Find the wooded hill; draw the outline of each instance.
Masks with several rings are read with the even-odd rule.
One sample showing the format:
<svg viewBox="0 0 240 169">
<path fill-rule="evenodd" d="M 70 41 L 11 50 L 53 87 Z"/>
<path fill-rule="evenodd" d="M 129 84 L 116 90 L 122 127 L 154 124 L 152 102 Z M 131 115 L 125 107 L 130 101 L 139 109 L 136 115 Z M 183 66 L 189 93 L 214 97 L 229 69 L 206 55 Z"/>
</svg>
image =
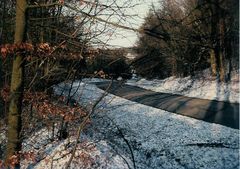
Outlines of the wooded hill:
<svg viewBox="0 0 240 169">
<path fill-rule="evenodd" d="M 169 0 L 167 1 L 161 1 L 161 7 L 155 4 L 149 12 L 141 28 L 143 31 L 139 35 L 139 39 L 137 43 L 137 52 L 140 56 L 134 61 L 135 68 L 140 75 L 151 78 L 153 77 L 164 78 L 171 76 L 183 77 L 190 75 L 194 75 L 194 71 L 199 71 L 208 68 L 212 70 L 212 75 L 218 77 L 220 81 L 229 81 L 231 78 L 231 70 L 239 70 L 239 8 L 238 1 L 228 0 Z"/>
</svg>

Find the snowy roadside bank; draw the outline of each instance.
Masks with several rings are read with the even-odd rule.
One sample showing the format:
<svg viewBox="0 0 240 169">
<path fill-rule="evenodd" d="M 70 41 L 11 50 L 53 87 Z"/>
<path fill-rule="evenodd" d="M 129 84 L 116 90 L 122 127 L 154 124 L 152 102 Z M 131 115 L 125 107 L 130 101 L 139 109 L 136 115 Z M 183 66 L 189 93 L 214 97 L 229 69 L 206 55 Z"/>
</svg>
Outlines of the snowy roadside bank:
<svg viewBox="0 0 240 169">
<path fill-rule="evenodd" d="M 216 80 L 211 79 L 209 74 L 206 69 L 206 71 L 199 77 L 201 78 L 196 78 L 194 79 L 190 77 L 181 78 L 171 77 L 168 78 L 163 80 L 156 80 L 158 79 L 151 80 L 147 80 L 143 78 L 138 80 L 136 79 L 132 79 L 127 81 L 127 84 L 136 86 L 151 90 L 158 92 L 163 92 L 167 93 L 180 94 L 186 96 L 206 99 L 213 100 L 233 102 L 239 103 L 239 73 L 235 73 L 233 77 L 232 76 L 232 81 L 228 83 L 220 83 Z"/>
<path fill-rule="evenodd" d="M 91 123 L 86 127 L 81 136 L 77 149 L 75 157 L 71 165 L 71 169 L 96 169 L 102 168 L 107 169 L 126 169 L 130 168 L 147 169 L 161 169 L 190 168 L 213 169 L 217 168 L 232 169 L 239 168 L 239 130 L 230 128 L 216 124 L 209 123 L 139 104 L 110 94 L 108 94 L 99 104 Z M 52 128 L 41 127 L 23 141 L 23 152 L 33 152 L 33 161 L 29 162 L 29 157 L 21 162 L 22 168 L 32 169 L 59 168 L 64 168 L 68 160 L 76 138 L 76 131 L 80 123 L 76 123 L 71 126 L 74 132 L 70 132 L 69 137 L 64 140 L 52 139 Z M 81 83 L 76 81 L 73 85 L 73 89 L 71 93 L 74 94 L 73 99 L 87 107 L 91 106 L 105 92 L 95 86 L 93 82 L 103 81 L 100 79 L 84 79 Z M 54 88 L 56 94 L 68 95 L 69 84 L 61 84 Z M 0 143 L 5 144 L 5 134 L 0 135 Z"/>
<path fill-rule="evenodd" d="M 122 98 L 109 94 L 99 104 L 97 113 L 93 120 L 93 124 L 86 130 L 85 135 L 91 139 L 96 140 L 101 140 L 118 152 L 125 160 L 112 163 L 106 168 L 128 168 L 125 162 L 133 161 L 131 154 L 126 143 L 120 134 L 113 134 L 114 128 L 120 130 L 125 139 L 130 143 L 134 157 L 134 161 L 136 168 L 140 168 L 144 169 L 149 168 L 204 168 L 208 169 L 213 168 L 239 168 L 239 130 L 232 129 L 221 125 L 213 124 L 182 116 L 147 106 L 132 102 Z M 73 98 L 85 106 L 91 104 L 100 97 L 103 91 L 99 89 L 93 84 L 85 80 L 78 89 L 78 82 L 74 83 L 73 87 L 78 90 Z M 61 86 L 54 91 L 57 93 L 68 92 L 59 90 L 64 87 Z M 130 166 L 133 167 L 133 162 L 130 162 Z"/>
</svg>

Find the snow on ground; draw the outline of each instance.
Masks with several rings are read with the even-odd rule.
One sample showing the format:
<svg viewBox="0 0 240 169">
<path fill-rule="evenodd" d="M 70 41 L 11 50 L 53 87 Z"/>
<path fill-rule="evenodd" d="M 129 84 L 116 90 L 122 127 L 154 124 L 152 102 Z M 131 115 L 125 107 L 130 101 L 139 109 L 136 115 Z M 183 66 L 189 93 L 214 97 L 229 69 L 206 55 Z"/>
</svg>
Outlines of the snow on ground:
<svg viewBox="0 0 240 169">
<path fill-rule="evenodd" d="M 98 104 L 98 105 L 91 124 L 89 124 L 82 134 L 79 141 L 75 157 L 71 165 L 72 169 L 84 168 L 125 169 L 129 168 L 148 169 L 164 169 L 189 168 L 214 169 L 219 168 L 230 169 L 239 168 L 239 130 L 226 127 L 221 125 L 209 123 L 184 116 L 179 115 L 162 110 L 140 104 L 109 94 Z M 37 157 L 30 165 L 28 160 L 22 160 L 22 167 L 30 169 L 64 168 L 70 156 L 70 151 L 76 138 L 76 134 L 71 134 L 71 136 L 65 140 L 60 141 L 56 141 L 51 140 L 52 131 L 44 127 L 24 140 L 23 147 L 23 151 L 30 151 L 34 145 L 35 148 L 34 153 Z M 83 81 L 76 81 L 73 85 L 73 89 L 71 93 L 74 94 L 73 99 L 88 108 L 92 106 L 96 100 L 101 97 L 104 91 L 96 87 L 93 82 L 103 81 L 99 79 L 83 79 Z M 69 83 L 62 83 L 54 88 L 55 93 L 59 95 L 67 95 L 70 87 Z M 143 81 L 150 85 L 154 84 L 156 88 L 157 83 L 153 83 L 148 81 Z M 72 127 L 77 129 L 79 124 Z M 164 81 L 170 81 L 170 79 Z"/>
<path fill-rule="evenodd" d="M 163 80 L 156 80 L 158 79 L 151 80 L 147 80 L 143 78 L 141 79 L 132 79 L 127 82 L 127 84 L 137 86 L 158 92 L 171 93 L 185 95 L 185 96 L 201 98 L 206 99 L 224 101 L 235 102 L 239 103 L 239 73 L 235 72 L 232 78 L 232 81 L 228 83 L 220 83 L 212 78 L 210 76 L 209 70 L 205 70 L 198 78 L 194 78 L 188 77 L 182 78 L 170 77 Z"/>
<path fill-rule="evenodd" d="M 31 169 L 29 168 L 40 169 L 48 169 L 53 168 L 60 169 L 65 168 L 65 166 L 70 159 L 71 151 L 76 140 L 76 137 L 72 136 L 62 141 L 56 141 L 52 142 L 48 139 L 51 134 L 46 128 L 42 128 L 39 132 L 35 133 L 28 139 L 23 142 L 24 151 L 31 151 L 35 154 L 37 154 L 37 158 L 33 160 L 31 164 L 29 164 L 29 159 L 23 160 L 21 163 L 22 168 L 26 168 Z M 86 169 L 99 168 L 113 168 L 117 165 L 117 169 L 121 169 L 127 168 L 127 166 L 121 157 L 115 153 L 109 145 L 103 140 L 96 142 L 92 141 L 94 140 L 84 134 L 82 134 L 81 138 L 81 142 L 78 144 L 76 153 L 74 158 L 71 164 L 71 168 L 74 169 L 82 168 Z M 35 147 L 34 152 L 32 149 L 32 145 Z M 35 144 L 30 144 L 28 144 L 32 142 Z"/>
<path fill-rule="evenodd" d="M 108 153 L 103 153 L 101 149 L 97 149 L 98 153 L 105 155 L 107 159 L 117 157 L 122 160 L 111 161 L 107 168 L 134 168 L 134 163 L 136 168 L 144 169 L 159 168 L 169 169 L 178 168 L 204 168 L 208 169 L 215 168 L 239 168 L 239 130 L 234 129 L 223 126 L 217 124 L 213 124 L 183 116 L 136 103 L 110 94 L 107 95 L 99 104 L 97 111 L 93 119 L 93 123 L 86 130 L 84 134 L 91 140 L 100 140 L 105 143 L 109 150 Z M 74 82 L 74 89 L 78 90 L 75 95 L 74 99 L 86 105 L 92 104 L 102 95 L 104 91 L 100 90 L 93 84 L 85 79 L 84 83 Z M 58 88 L 55 88 L 55 93 L 61 94 L 64 84 L 60 84 Z M 60 161 L 57 165 L 65 163 Z M 111 155 L 108 154 L 112 151 Z"/>
<path fill-rule="evenodd" d="M 21 161 L 22 168 L 35 169 L 39 169 L 58 168 L 56 169 L 64 168 L 69 160 L 71 155 L 71 151 L 76 141 L 76 132 L 79 125 L 71 126 L 71 128 L 75 128 L 75 132 L 70 134 L 70 137 L 64 140 L 59 140 L 52 138 L 52 129 L 48 127 L 44 127 L 31 135 L 23 141 L 23 152 L 31 152 L 34 154 L 34 158 L 27 158 Z M 70 168 L 75 169 L 90 169 L 94 168 L 115 169 L 122 169 L 129 168 L 127 162 L 128 158 L 123 155 L 118 154 L 107 142 L 107 140 L 103 139 L 97 139 L 93 130 L 91 134 L 87 133 L 82 133 L 78 143 L 77 150 L 75 154 L 75 158 L 72 160 Z M 76 101 L 80 101 L 83 106 L 90 107 L 102 94 L 104 92 L 98 89 L 94 85 L 83 83 L 87 81 L 85 78 L 82 82 L 75 82 L 73 85 L 74 90 L 71 92 L 75 94 L 74 98 Z M 55 93 L 59 95 L 68 95 L 68 91 L 71 85 L 67 83 L 63 83 L 56 87 L 55 88 Z M 99 79 L 92 79 L 91 83 L 92 82 L 99 82 L 103 80 Z M 55 125 L 55 131 L 60 127 Z"/>
</svg>

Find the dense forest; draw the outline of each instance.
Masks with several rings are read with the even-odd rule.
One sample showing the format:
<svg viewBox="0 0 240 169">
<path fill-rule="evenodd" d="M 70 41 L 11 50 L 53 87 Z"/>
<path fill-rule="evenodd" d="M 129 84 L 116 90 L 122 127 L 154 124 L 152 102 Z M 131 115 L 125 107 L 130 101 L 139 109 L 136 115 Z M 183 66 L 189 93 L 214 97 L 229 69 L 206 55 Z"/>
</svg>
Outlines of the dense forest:
<svg viewBox="0 0 240 169">
<path fill-rule="evenodd" d="M 194 72 L 210 68 L 213 76 L 217 76 L 222 81 L 229 81 L 231 78 L 231 70 L 239 70 L 239 32 L 239 12 L 238 1 L 226 0 L 221 1 L 217 0 L 183 0 L 179 1 L 171 0 L 161 2 L 162 6 L 160 8 L 155 5 L 152 8 L 145 19 L 145 21 L 141 28 L 144 31 L 140 34 L 139 38 L 137 51 L 140 55 L 134 64 L 138 73 L 143 76 L 150 77 L 166 78 L 173 75 L 179 77 L 184 77 L 190 75 L 194 75 Z"/>
<path fill-rule="evenodd" d="M 0 145 L 0 168 L 7 166 L 15 168 L 20 167 L 20 159 L 26 156 L 31 152 L 21 152 L 23 140 L 30 134 L 43 126 L 47 126 L 53 130 L 52 139 L 63 140 L 67 138 L 71 127 L 80 137 L 80 133 L 89 122 L 95 108 L 96 104 L 88 111 L 81 106 L 72 102 L 71 89 L 67 97 L 58 97 L 54 95 L 52 86 L 64 81 L 70 82 L 72 88 L 74 80 L 80 80 L 86 77 L 96 77 L 112 79 L 117 79 L 120 75 L 124 78 L 131 78 L 131 69 L 134 69 L 139 76 L 150 78 L 157 78 L 161 79 L 173 76 L 179 77 L 194 76 L 195 72 L 210 68 L 213 77 L 222 82 L 231 82 L 231 72 L 239 70 L 239 5 L 237 0 L 164 0 L 152 5 L 142 25 L 139 29 L 131 27 L 131 23 L 126 23 L 127 17 L 131 18 L 135 16 L 124 15 L 124 9 L 130 9 L 136 5 L 137 1 L 132 2 L 123 0 L 121 6 L 117 4 L 117 0 L 103 2 L 86 0 L 0 0 L 0 47 L 1 51 L 0 64 L 0 87 L 1 91 L 0 106 L 1 128 L 7 128 L 5 145 Z M 122 49 L 109 49 L 103 38 L 110 39 L 116 28 L 118 28 L 138 33 L 138 41 L 133 49 L 137 53 L 137 57 L 129 64 L 125 57 L 127 53 Z M 73 146 L 72 155 L 66 166 L 70 166 L 76 147 Z M 77 131 L 75 126 L 80 126 Z"/>
</svg>

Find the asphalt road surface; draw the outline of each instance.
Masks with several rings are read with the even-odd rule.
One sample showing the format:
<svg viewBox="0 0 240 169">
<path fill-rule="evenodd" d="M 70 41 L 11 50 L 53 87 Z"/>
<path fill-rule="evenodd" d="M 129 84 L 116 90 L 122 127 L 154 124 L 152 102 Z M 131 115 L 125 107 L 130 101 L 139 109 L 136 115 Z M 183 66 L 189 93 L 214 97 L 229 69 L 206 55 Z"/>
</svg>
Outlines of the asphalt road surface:
<svg viewBox="0 0 240 169">
<path fill-rule="evenodd" d="M 113 82 L 108 92 L 117 96 L 139 103 L 149 106 L 161 109 L 170 112 L 186 116 L 205 121 L 207 122 L 220 124 L 229 127 L 236 129 L 239 129 L 239 103 L 232 103 L 220 101 L 201 99 L 179 95 L 167 93 L 162 93 L 144 89 L 139 87 L 128 85 L 117 82 Z M 98 88 L 105 90 L 108 88 L 110 82 L 101 82 L 96 84 Z"/>
</svg>

